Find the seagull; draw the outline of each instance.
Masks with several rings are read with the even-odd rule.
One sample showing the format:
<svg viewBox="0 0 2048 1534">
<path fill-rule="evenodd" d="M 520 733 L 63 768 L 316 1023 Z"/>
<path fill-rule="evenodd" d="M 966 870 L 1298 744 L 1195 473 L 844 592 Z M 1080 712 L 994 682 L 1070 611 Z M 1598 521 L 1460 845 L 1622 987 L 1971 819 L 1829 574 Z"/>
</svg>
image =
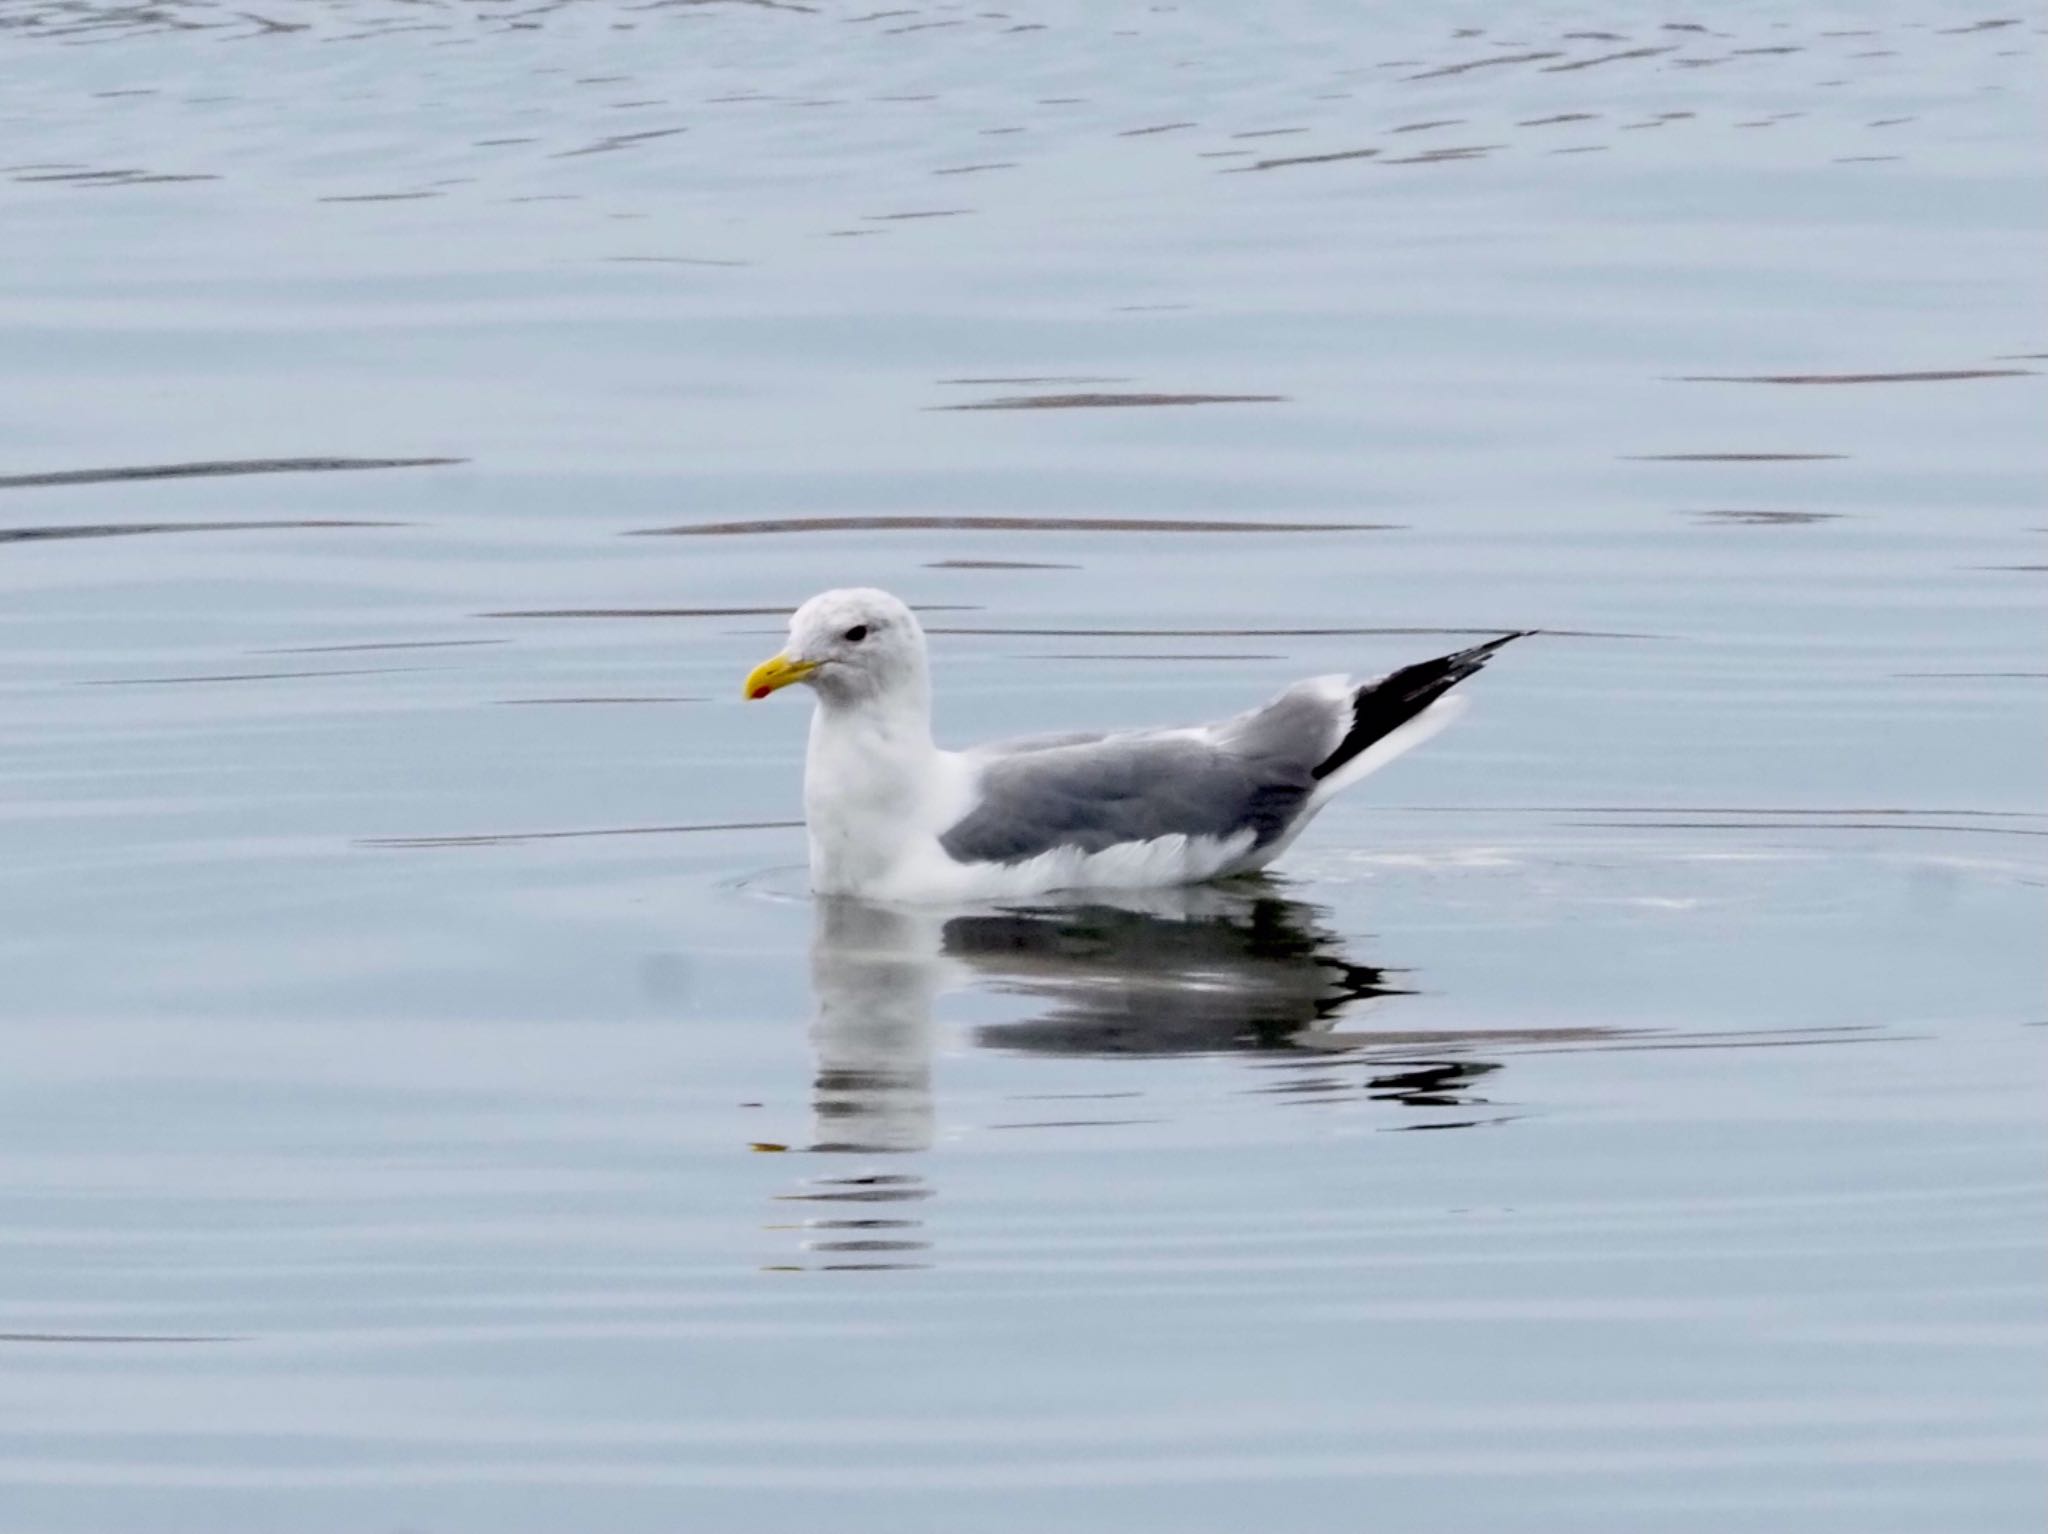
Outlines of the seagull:
<svg viewBox="0 0 2048 1534">
<path fill-rule="evenodd" d="M 746 676 L 743 693 L 755 700 L 797 683 L 816 693 L 803 788 L 812 885 L 817 893 L 909 904 L 1025 897 L 1062 890 L 1155 888 L 1203 882 L 1261 869 L 1278 857 L 1336 794 L 1435 734 L 1463 708 L 1446 694 L 1524 630 L 1363 682 L 1337 674 L 1297 682 L 1260 707 L 1223 721 L 1186 727 L 1036 736 L 949 751 L 934 744 L 927 644 L 919 621 L 905 602 L 876 588 L 825 591 L 795 609 L 785 649 Z"/>
</svg>

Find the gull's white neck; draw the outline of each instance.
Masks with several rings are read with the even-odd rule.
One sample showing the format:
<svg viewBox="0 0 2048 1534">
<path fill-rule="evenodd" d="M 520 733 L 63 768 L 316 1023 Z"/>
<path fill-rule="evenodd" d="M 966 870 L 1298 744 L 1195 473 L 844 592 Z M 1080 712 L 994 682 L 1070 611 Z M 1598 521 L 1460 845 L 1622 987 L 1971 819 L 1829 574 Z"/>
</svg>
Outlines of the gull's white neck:
<svg viewBox="0 0 2048 1534">
<path fill-rule="evenodd" d="M 821 694 L 811 723 L 804 792 L 813 884 L 820 892 L 842 892 L 876 886 L 918 838 L 931 836 L 937 828 L 927 825 L 942 758 L 932 741 L 928 682 L 922 677 L 908 678 L 885 693 L 853 701 L 837 701 Z"/>
</svg>

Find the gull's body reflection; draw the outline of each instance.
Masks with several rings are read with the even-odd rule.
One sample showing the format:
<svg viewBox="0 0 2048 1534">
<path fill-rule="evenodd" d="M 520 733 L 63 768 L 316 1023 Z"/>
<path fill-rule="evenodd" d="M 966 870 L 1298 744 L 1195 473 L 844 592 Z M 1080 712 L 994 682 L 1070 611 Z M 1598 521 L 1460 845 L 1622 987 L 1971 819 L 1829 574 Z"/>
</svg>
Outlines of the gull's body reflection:
<svg viewBox="0 0 2048 1534">
<path fill-rule="evenodd" d="M 927 913 L 875 905 L 844 897 L 818 899 L 810 963 L 816 1010 L 810 1031 L 813 1065 L 811 1152 L 900 1153 L 929 1149 L 934 1136 L 933 1061 L 935 1042 L 932 1002 L 951 979 L 940 951 L 938 919 Z M 926 1267 L 930 1242 L 916 1211 L 935 1191 L 918 1171 L 892 1169 L 814 1178 L 780 1200 L 826 1206 L 830 1211 L 803 1220 L 808 1265 L 830 1271 Z"/>
<path fill-rule="evenodd" d="M 926 1151 L 939 1133 L 934 1088 L 935 1000 L 947 990 L 974 983 L 1034 1002 L 1030 1016 L 977 1029 L 974 1040 L 983 1047 L 1032 1054 L 1138 1058 L 1253 1051 L 1291 1070 L 1273 1091 L 1297 1098 L 1341 1094 L 1427 1107 L 1464 1107 L 1470 1083 L 1498 1067 L 1486 1061 L 1403 1054 L 1397 1061 L 1365 1046 L 1420 1043 L 1416 1037 L 1339 1030 L 1382 997 L 1401 994 L 1386 970 L 1350 959 L 1314 907 L 1282 897 L 1261 880 L 1238 884 L 1105 895 L 957 912 L 874 905 L 844 897 L 819 899 L 810 960 L 815 994 L 811 1151 L 876 1154 Z M 872 1206 L 806 1222 L 810 1250 L 834 1267 L 897 1266 L 929 1246 L 909 1207 L 935 1195 L 928 1181 L 899 1162 L 884 1172 L 811 1180 L 789 1200 Z M 1352 1054 L 1366 1067 L 1362 1075 L 1331 1070 Z"/>
<path fill-rule="evenodd" d="M 1040 998 L 1050 1004 L 1039 1016 L 979 1029 L 978 1041 L 991 1047 L 1068 1055 L 1156 1056 L 1325 1046 L 1341 1014 L 1395 990 L 1383 969 L 1350 961 L 1312 908 L 1255 885 L 1245 889 L 1212 886 L 1144 893 L 1131 899 L 1012 909 L 952 917 L 943 926 L 942 949 L 1006 992 Z"/>
<path fill-rule="evenodd" d="M 1222 1052 L 1293 1052 L 1305 1065 L 1369 1045 L 1421 1042 L 1413 1037 L 1339 1030 L 1382 998 L 1403 993 L 1387 970 L 1352 959 L 1312 906 L 1282 897 L 1261 881 L 1153 891 L 947 912 L 873 905 L 840 896 L 818 901 L 810 966 L 817 1008 L 811 1034 L 815 1066 L 812 1151 L 900 1152 L 927 1149 L 935 1138 L 933 1004 L 942 993 L 970 982 L 1037 1002 L 1031 1016 L 977 1029 L 976 1043 L 999 1050 L 1075 1056 L 1159 1057 Z M 1441 1105 L 1464 1078 L 1493 1068 L 1481 1061 L 1403 1061 L 1415 1079 L 1418 1105 Z"/>
<path fill-rule="evenodd" d="M 811 956 L 811 975 L 817 1010 L 810 1030 L 814 1062 L 813 1151 L 914 1151 L 928 1148 L 933 1138 L 932 1061 L 934 1046 L 933 1002 L 950 980 L 940 949 L 936 918 L 918 911 L 867 904 L 847 897 L 819 897 Z"/>
</svg>

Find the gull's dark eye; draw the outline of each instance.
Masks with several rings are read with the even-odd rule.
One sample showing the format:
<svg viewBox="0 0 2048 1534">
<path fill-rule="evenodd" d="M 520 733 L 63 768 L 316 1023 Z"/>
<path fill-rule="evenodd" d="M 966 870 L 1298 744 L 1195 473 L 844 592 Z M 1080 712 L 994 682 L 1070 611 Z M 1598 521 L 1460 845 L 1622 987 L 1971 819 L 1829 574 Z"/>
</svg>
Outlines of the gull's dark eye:
<svg viewBox="0 0 2048 1534">
<path fill-rule="evenodd" d="M 850 642 L 860 642 L 866 638 L 869 632 L 867 624 L 858 624 L 845 631 L 843 638 Z"/>
</svg>

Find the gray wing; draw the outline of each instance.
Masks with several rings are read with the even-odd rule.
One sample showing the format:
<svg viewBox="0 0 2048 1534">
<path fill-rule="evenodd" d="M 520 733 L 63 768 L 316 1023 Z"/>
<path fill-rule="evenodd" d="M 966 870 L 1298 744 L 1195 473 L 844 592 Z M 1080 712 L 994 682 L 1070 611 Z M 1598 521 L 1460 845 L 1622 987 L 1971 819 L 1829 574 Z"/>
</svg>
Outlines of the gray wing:
<svg viewBox="0 0 2048 1534">
<path fill-rule="evenodd" d="M 1314 682 L 1291 689 L 1263 708 L 1201 731 L 1131 733 L 1031 740 L 982 748 L 977 804 L 939 838 L 946 853 L 963 862 L 1014 862 L 1066 847 L 1094 853 L 1118 844 L 1174 835 L 1226 838 L 1250 831 L 1255 847 L 1276 839 L 1293 823 L 1318 783 L 1314 771 L 1344 734 L 1351 699 Z"/>
</svg>

